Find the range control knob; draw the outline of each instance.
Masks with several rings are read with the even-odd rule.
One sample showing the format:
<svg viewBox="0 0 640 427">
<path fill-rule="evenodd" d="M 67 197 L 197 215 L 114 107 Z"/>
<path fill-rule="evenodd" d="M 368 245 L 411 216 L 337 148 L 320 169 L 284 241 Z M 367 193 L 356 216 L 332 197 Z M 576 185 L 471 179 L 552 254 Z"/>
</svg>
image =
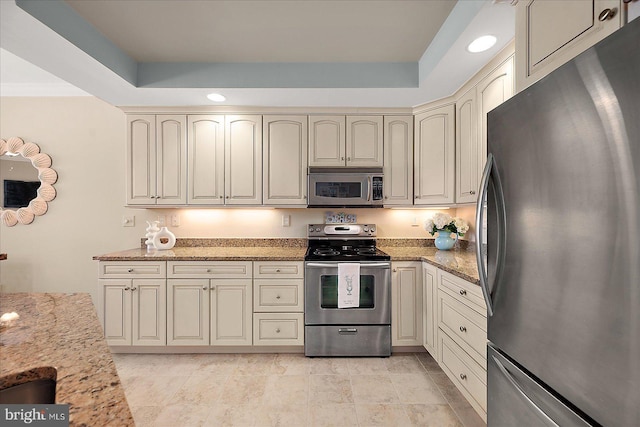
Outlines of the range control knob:
<svg viewBox="0 0 640 427">
<path fill-rule="evenodd" d="M 375 232 L 375 227 L 372 226 L 370 229 L 371 232 Z"/>
<path fill-rule="evenodd" d="M 367 232 L 368 231 L 369 231 L 368 225 L 367 227 L 366 224 L 363 228 L 363 231 Z"/>
<path fill-rule="evenodd" d="M 318 226 L 315 230 L 316 232 L 320 232 L 321 230 Z"/>
<path fill-rule="evenodd" d="M 309 227 L 309 231 L 312 232 L 314 231 L 314 227 Z"/>
</svg>

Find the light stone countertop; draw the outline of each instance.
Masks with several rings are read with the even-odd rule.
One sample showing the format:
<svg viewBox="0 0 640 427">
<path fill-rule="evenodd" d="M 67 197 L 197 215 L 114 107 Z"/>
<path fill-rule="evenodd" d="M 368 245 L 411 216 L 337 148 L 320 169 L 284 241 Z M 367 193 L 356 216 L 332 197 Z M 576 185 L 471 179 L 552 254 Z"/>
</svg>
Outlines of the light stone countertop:
<svg viewBox="0 0 640 427">
<path fill-rule="evenodd" d="M 163 261 L 286 261 L 303 261 L 307 247 L 252 246 L 240 247 L 232 246 L 181 247 L 177 246 L 170 250 L 147 253 L 146 248 L 138 248 L 96 256 L 92 259 L 103 261 L 150 261 L 154 260 Z"/>
<path fill-rule="evenodd" d="M 459 249 L 443 251 L 431 246 L 401 247 L 397 247 L 381 246 L 380 249 L 390 255 L 393 261 L 425 261 L 439 268 L 474 284 L 479 285 L 479 278 L 475 251 L 470 249 Z"/>
<path fill-rule="evenodd" d="M 51 368 L 57 369 L 56 404 L 69 404 L 70 426 L 133 426 L 134 422 L 110 351 L 105 340 L 90 294 L 2 293 L 0 297 L 0 313 L 15 312 L 21 317 L 0 325 L 0 389 L 35 379 L 56 377 Z"/>
</svg>

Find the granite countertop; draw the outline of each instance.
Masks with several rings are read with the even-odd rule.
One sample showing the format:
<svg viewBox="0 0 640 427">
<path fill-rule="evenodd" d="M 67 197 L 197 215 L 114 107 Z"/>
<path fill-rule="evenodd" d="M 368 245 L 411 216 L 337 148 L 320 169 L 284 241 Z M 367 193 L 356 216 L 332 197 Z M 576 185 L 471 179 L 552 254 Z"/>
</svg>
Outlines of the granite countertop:
<svg viewBox="0 0 640 427">
<path fill-rule="evenodd" d="M 381 246 L 380 249 L 390 255 L 393 261 L 424 261 L 474 284 L 479 284 L 476 256 L 474 248 L 442 251 L 432 246 L 412 246 L 399 247 Z"/>
<path fill-rule="evenodd" d="M 4 293 L 0 297 L 0 313 L 17 312 L 20 318 L 0 325 L 0 388 L 21 384 L 33 379 L 57 377 L 56 404 L 69 404 L 70 426 L 97 426 L 104 425 L 133 426 L 134 422 L 115 366 L 109 349 L 103 336 L 102 329 L 89 294 Z"/>
<path fill-rule="evenodd" d="M 242 247 L 208 246 L 206 247 L 174 247 L 173 249 L 148 253 L 145 248 L 138 248 L 96 256 L 92 259 L 103 261 L 149 261 L 153 260 L 168 261 L 281 261 L 285 260 L 294 261 L 303 261 L 307 247 L 248 246 Z"/>
</svg>

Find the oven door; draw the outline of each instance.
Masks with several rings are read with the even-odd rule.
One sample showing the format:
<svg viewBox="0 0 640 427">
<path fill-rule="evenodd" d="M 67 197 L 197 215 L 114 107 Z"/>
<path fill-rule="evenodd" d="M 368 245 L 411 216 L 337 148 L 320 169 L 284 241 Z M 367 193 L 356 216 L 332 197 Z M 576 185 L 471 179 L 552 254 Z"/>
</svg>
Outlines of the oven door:
<svg viewBox="0 0 640 427">
<path fill-rule="evenodd" d="M 308 206 L 367 206 L 372 205 L 372 191 L 371 178 L 370 174 L 356 173 L 313 173 L 308 176 L 309 194 Z"/>
<path fill-rule="evenodd" d="M 360 262 L 360 306 L 356 308 L 338 308 L 338 262 L 315 262 L 307 261 L 305 265 L 305 325 L 359 325 L 390 324 L 390 300 L 391 296 L 390 275 L 390 262 Z"/>
</svg>

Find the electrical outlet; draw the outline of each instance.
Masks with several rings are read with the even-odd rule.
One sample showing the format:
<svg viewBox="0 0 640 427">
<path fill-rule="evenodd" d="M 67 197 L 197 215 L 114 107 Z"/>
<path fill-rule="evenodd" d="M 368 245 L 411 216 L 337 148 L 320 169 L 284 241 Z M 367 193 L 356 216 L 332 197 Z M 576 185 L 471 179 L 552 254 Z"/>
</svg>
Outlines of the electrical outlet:
<svg viewBox="0 0 640 427">
<path fill-rule="evenodd" d="M 174 214 L 172 215 L 171 216 L 171 226 L 176 227 L 180 226 L 180 217 L 178 214 Z"/>
<path fill-rule="evenodd" d="M 282 226 L 285 227 L 289 227 L 290 225 L 290 215 L 286 214 L 287 215 L 282 215 Z"/>
<path fill-rule="evenodd" d="M 419 225 L 417 218 L 418 217 L 413 217 L 411 225 L 413 227 L 418 227 Z"/>
<path fill-rule="evenodd" d="M 159 215 L 157 216 L 158 226 L 161 227 L 162 227 L 166 226 L 166 217 L 163 215 Z"/>
<path fill-rule="evenodd" d="M 125 227 L 134 227 L 135 225 L 135 216 L 131 215 L 123 215 L 122 218 L 122 226 Z"/>
</svg>

